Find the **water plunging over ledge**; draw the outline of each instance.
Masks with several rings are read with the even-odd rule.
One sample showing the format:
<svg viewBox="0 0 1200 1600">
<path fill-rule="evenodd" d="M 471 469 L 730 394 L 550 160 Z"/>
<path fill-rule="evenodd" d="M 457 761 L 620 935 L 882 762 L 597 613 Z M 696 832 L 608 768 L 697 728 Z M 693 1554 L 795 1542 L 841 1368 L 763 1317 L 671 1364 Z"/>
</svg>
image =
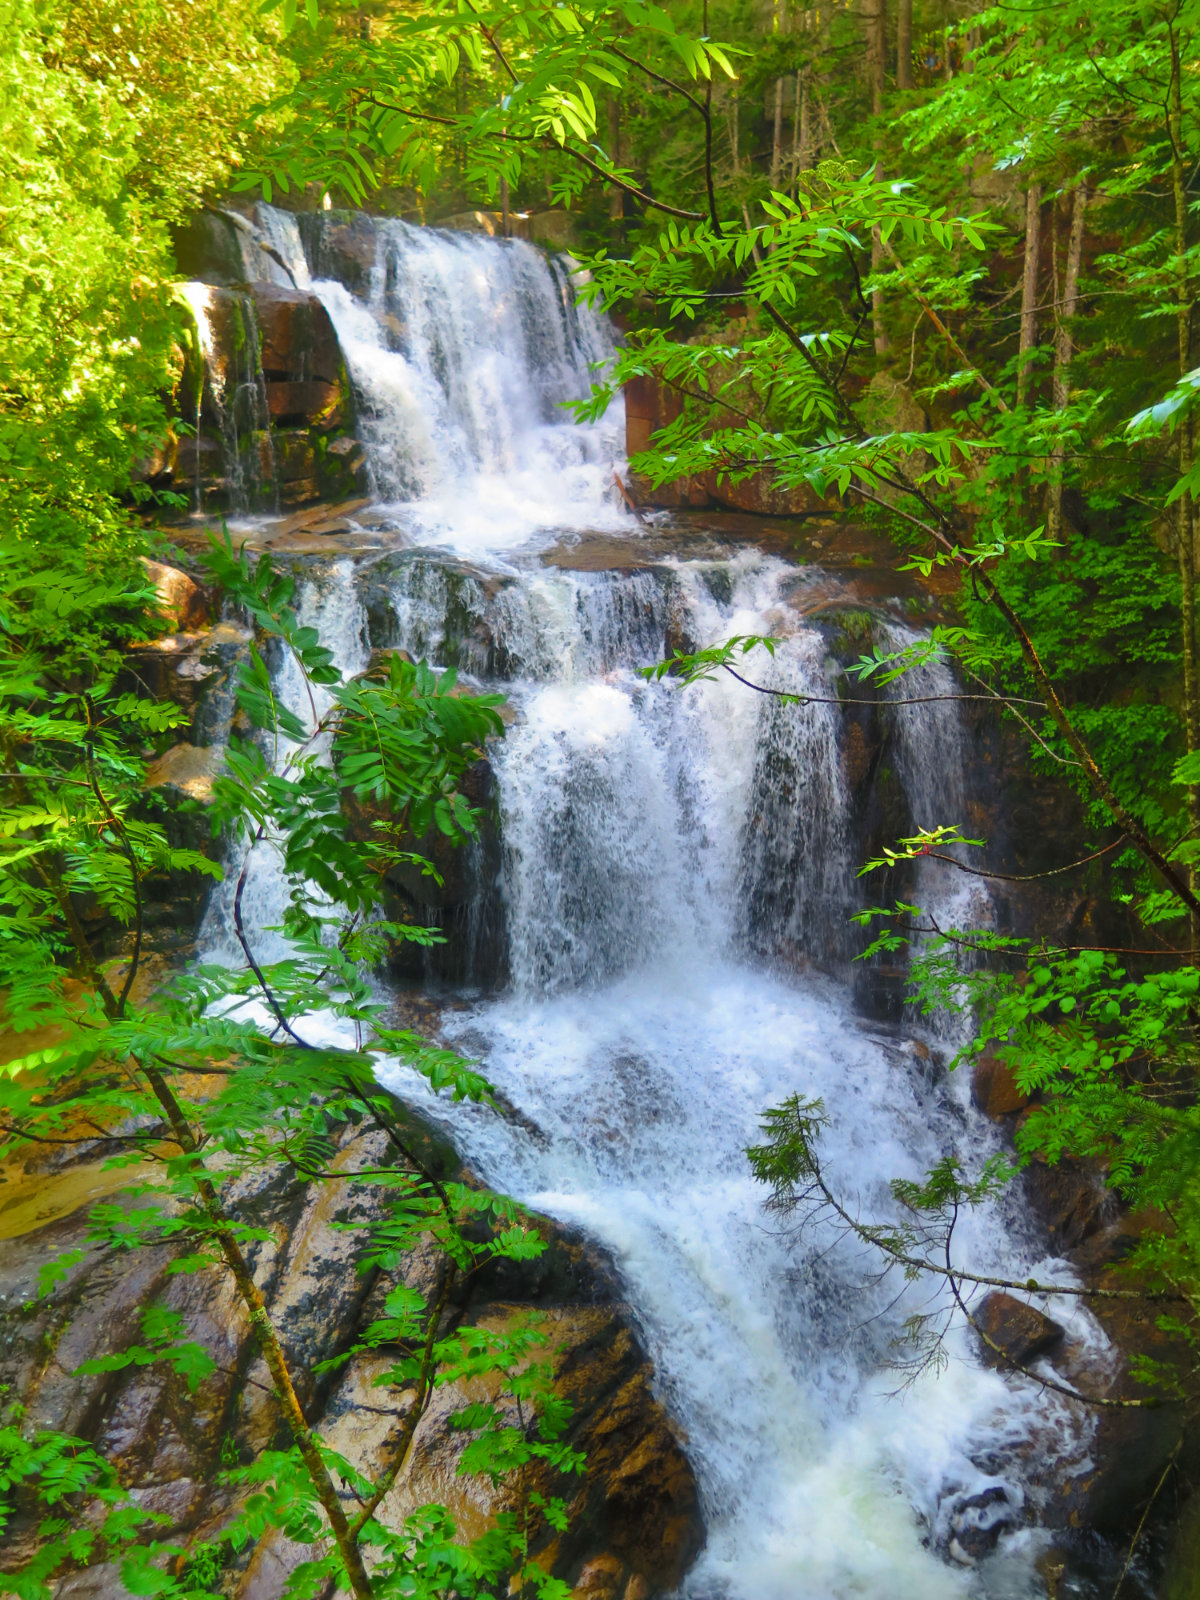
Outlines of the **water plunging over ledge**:
<svg viewBox="0 0 1200 1600">
<path fill-rule="evenodd" d="M 766 1214 L 744 1157 L 764 1110 L 793 1093 L 822 1097 L 831 1123 L 822 1145 L 832 1183 L 867 1215 L 889 1215 L 889 1179 L 918 1177 L 951 1150 L 972 1166 L 993 1148 L 994 1132 L 903 1030 L 868 1025 L 855 1012 L 846 974 L 848 913 L 857 903 L 852 805 L 842 761 L 844 714 L 836 705 L 778 706 L 731 682 L 646 684 L 634 670 L 665 653 L 668 637 L 702 644 L 740 632 L 783 634 L 771 672 L 779 685 L 830 695 L 827 639 L 793 605 L 797 569 L 758 552 L 656 563 L 627 569 L 588 573 L 546 568 L 521 547 L 536 527 L 623 522 L 603 490 L 614 457 L 600 430 L 573 430 L 545 409 L 580 377 L 583 336 L 565 342 L 536 308 L 561 305 L 560 282 L 529 248 L 385 225 L 365 292 L 317 279 L 366 402 L 361 422 L 379 492 L 405 501 L 404 532 L 426 547 L 308 567 L 299 609 L 350 672 L 366 667 L 372 648 L 402 648 L 508 692 L 518 718 L 492 754 L 501 845 L 495 881 L 476 887 L 503 949 L 498 968 L 467 952 L 468 980 L 444 1012 L 446 1037 L 482 1064 L 520 1119 L 434 1104 L 417 1078 L 395 1068 L 391 1086 L 434 1110 L 484 1181 L 591 1233 L 612 1251 L 701 1482 L 709 1543 L 682 1589 L 688 1600 L 1010 1600 L 1038 1595 L 1037 1476 L 1022 1463 L 1083 1462 L 1087 1430 L 1055 1397 L 982 1368 L 965 1329 L 950 1334 L 948 1370 L 903 1387 L 891 1357 L 907 1315 L 931 1308 L 931 1287 L 876 1280 L 877 1261 L 825 1224 L 787 1230 Z M 969 783 L 957 708 L 895 707 L 899 779 L 918 822 L 956 821 Z M 1011 1200 L 966 1217 L 955 1240 L 958 1260 L 1006 1276 L 1050 1275 Z M 260 955 L 278 955 L 279 885 L 266 850 L 255 862 L 245 908 Z M 1009 1529 L 978 1567 L 955 1563 L 960 1534 L 992 1526 Z M 228 948 L 227 898 L 215 897 L 205 928 L 210 951 Z M 930 873 L 920 887 L 951 915 L 952 875 Z M 1087 1314 L 1059 1305 L 1054 1314 L 1080 1339 L 1094 1338 Z M 284 670 L 276 687 L 300 715 L 307 708 Z M 468 549 L 491 562 L 467 568 L 452 555 Z"/>
</svg>

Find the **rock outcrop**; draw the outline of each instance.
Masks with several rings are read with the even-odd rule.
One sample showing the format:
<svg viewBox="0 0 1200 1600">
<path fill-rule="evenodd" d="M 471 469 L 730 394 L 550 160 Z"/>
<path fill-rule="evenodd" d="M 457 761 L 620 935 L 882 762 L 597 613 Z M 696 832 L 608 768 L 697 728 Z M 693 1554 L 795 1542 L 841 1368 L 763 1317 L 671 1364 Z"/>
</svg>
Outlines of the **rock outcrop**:
<svg viewBox="0 0 1200 1600">
<path fill-rule="evenodd" d="M 173 460 L 160 477 L 189 494 L 198 508 L 221 507 L 237 510 L 277 510 L 348 495 L 358 486 L 363 454 L 352 437 L 353 394 L 333 326 L 322 302 L 306 290 L 263 280 L 238 286 L 195 283 L 187 291 L 197 322 L 197 338 L 188 353 L 181 387 L 180 410 L 196 431 L 178 440 Z"/>
<path fill-rule="evenodd" d="M 758 472 L 736 483 L 712 470 L 656 487 L 647 480 L 634 475 L 631 480 L 631 493 L 638 504 L 649 507 L 702 509 L 712 507 L 767 516 L 802 515 L 828 515 L 834 507 L 810 488 L 779 489 L 768 471 Z M 681 397 L 652 377 L 628 380 L 624 388 L 627 454 L 631 456 L 648 448 L 651 435 L 678 417 L 682 409 Z"/>
<path fill-rule="evenodd" d="M 272 1533 L 236 1556 L 218 1537 L 248 1490 L 224 1482 L 221 1472 L 286 1441 L 286 1432 L 242 1307 L 222 1273 L 171 1274 L 176 1248 L 161 1245 L 114 1256 L 87 1242 L 87 1203 L 113 1195 L 114 1177 L 102 1171 L 98 1151 L 81 1147 L 78 1157 L 39 1156 L 0 1173 L 0 1380 L 32 1426 L 53 1427 L 90 1440 L 114 1463 L 134 1501 L 168 1519 L 155 1535 L 183 1547 L 183 1562 L 217 1546 L 226 1564 L 219 1585 L 234 1600 L 273 1600 L 308 1549 Z M 544 1317 L 560 1392 L 575 1406 L 569 1441 L 588 1458 L 582 1477 L 542 1477 L 530 1486 L 566 1497 L 571 1518 L 566 1532 L 541 1538 L 540 1559 L 584 1595 L 606 1600 L 642 1600 L 674 1589 L 703 1540 L 696 1486 L 673 1425 L 651 1391 L 651 1373 L 608 1263 L 579 1237 L 541 1218 L 547 1251 L 533 1263 L 500 1262 L 473 1275 L 446 1312 L 443 1332 L 461 1323 L 501 1326 L 532 1309 Z M 297 1371 L 308 1416 L 332 1445 L 367 1471 L 378 1470 L 404 1409 L 372 1380 L 395 1358 L 385 1350 L 355 1358 L 332 1375 L 314 1376 L 314 1365 L 352 1347 L 363 1325 L 377 1317 L 393 1276 L 357 1270 L 358 1237 L 341 1224 L 368 1224 L 381 1207 L 381 1190 L 347 1179 L 310 1187 L 281 1165 L 241 1185 L 239 1212 L 270 1235 L 253 1249 L 256 1276 Z M 418 1428 L 410 1463 L 380 1513 L 390 1522 L 431 1500 L 448 1506 L 465 1536 L 477 1534 L 505 1504 L 506 1486 L 457 1472 L 463 1437 L 449 1426 L 450 1414 L 469 1399 L 460 1384 L 442 1386 Z M 173 1308 L 217 1364 L 194 1394 L 170 1370 L 157 1367 L 75 1377 L 82 1362 L 136 1342 L 138 1308 L 153 1300 Z M 99 1568 L 67 1580 L 62 1590 L 104 1600 L 125 1596 L 115 1569 Z M 48 1296 L 36 1299 L 38 1266 L 73 1248 L 83 1256 Z M 385 1156 L 384 1137 L 343 1131 L 339 1161 Z M 37 1541 L 27 1522 L 11 1528 L 0 1566 L 15 1567 Z M 429 1133 L 423 1158 L 468 1181 L 442 1140 Z M 432 1263 L 416 1255 L 397 1274 L 416 1287 L 426 1283 Z"/>
<path fill-rule="evenodd" d="M 983 1337 L 982 1355 L 986 1364 L 1026 1366 L 1062 1343 L 1064 1335 L 1063 1327 L 1035 1307 L 1006 1292 L 989 1293 L 973 1315 Z"/>
</svg>

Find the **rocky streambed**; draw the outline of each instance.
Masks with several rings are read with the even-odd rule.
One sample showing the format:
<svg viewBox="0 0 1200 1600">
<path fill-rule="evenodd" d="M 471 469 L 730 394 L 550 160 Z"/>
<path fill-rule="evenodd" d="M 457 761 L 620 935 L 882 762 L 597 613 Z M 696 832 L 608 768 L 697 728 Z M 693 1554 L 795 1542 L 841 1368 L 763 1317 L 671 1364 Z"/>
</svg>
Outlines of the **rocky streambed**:
<svg viewBox="0 0 1200 1600">
<path fill-rule="evenodd" d="M 114 1464 L 133 1502 L 167 1519 L 159 1532 L 201 1565 L 219 1551 L 216 1582 L 231 1599 L 273 1600 L 308 1549 L 275 1532 L 236 1553 L 220 1541 L 220 1532 L 252 1490 L 223 1483 L 222 1474 L 289 1440 L 243 1307 L 221 1272 L 173 1276 L 171 1263 L 186 1247 L 144 1247 L 131 1254 L 103 1251 L 88 1242 L 87 1209 L 131 1178 L 103 1170 L 113 1146 L 33 1159 L 0 1172 L 0 1381 L 33 1426 L 55 1428 L 90 1441 Z M 535 1552 L 547 1568 L 596 1600 L 641 1600 L 673 1590 L 704 1539 L 696 1483 L 676 1427 L 653 1392 L 653 1373 L 611 1262 L 580 1234 L 540 1219 L 548 1250 L 536 1261 L 473 1273 L 443 1315 L 442 1335 L 465 1323 L 500 1329 L 531 1309 L 543 1317 L 559 1392 L 575 1408 L 568 1438 L 588 1461 L 580 1479 L 548 1473 L 523 1485 L 567 1498 L 569 1530 Z M 385 1349 L 323 1377 L 312 1369 L 352 1347 L 398 1281 L 431 1293 L 432 1260 L 414 1254 L 394 1273 L 357 1270 L 360 1237 L 342 1225 L 367 1225 L 380 1211 L 381 1191 L 347 1178 L 312 1188 L 283 1166 L 262 1172 L 235 1197 L 238 1217 L 271 1236 L 252 1250 L 253 1272 L 296 1371 L 307 1416 L 329 1444 L 366 1472 L 379 1471 L 404 1415 L 372 1381 L 395 1357 Z M 456 1474 L 462 1441 L 447 1421 L 454 1409 L 484 1396 L 457 1383 L 441 1387 L 417 1431 L 410 1465 L 380 1512 L 393 1525 L 428 1501 L 447 1506 L 465 1537 L 477 1536 L 506 1501 L 487 1479 Z M 81 1363 L 123 1349 L 140 1338 L 139 1309 L 152 1301 L 178 1312 L 218 1369 L 193 1392 L 171 1368 L 159 1367 L 79 1377 Z M 117 1567 L 98 1566 L 61 1581 L 60 1596 L 124 1596 Z M 342 1129 L 334 1167 L 389 1157 L 385 1136 Z M 440 1178 L 471 1181 L 444 1140 L 429 1132 L 421 1155 Z M 15 1566 L 37 1546 L 36 1528 L 18 1518 L 5 1533 L 4 1566 Z M 49 1260 L 72 1250 L 81 1256 L 48 1296 L 39 1296 L 39 1272 Z"/>
</svg>

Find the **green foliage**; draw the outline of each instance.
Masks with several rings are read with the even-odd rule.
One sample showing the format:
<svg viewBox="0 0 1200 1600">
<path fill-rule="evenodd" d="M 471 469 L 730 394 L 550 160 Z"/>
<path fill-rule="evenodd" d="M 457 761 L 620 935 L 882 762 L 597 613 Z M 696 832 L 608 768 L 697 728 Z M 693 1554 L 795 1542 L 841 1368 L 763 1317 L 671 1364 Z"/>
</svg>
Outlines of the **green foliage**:
<svg viewBox="0 0 1200 1600">
<path fill-rule="evenodd" d="M 10 1516 L 46 1506 L 35 1555 L 0 1587 L 39 1600 L 62 1565 L 120 1558 L 125 1584 L 136 1594 L 202 1595 L 215 1585 L 227 1553 L 275 1528 L 315 1550 L 294 1576 L 289 1593 L 316 1595 L 329 1581 L 369 1596 L 492 1595 L 512 1578 L 553 1600 L 565 1593 L 529 1556 L 540 1530 L 562 1526 L 562 1502 L 542 1495 L 466 1542 L 440 1507 L 425 1507 L 393 1530 L 374 1515 L 406 1459 L 413 1432 L 437 1388 L 458 1381 L 473 1395 L 451 1418 L 464 1440 L 458 1470 L 500 1481 L 536 1462 L 553 1475 L 579 1472 L 583 1461 L 563 1438 L 571 1410 L 555 1395 L 545 1332 L 534 1317 L 499 1330 L 442 1324 L 452 1283 L 491 1260 L 533 1260 L 546 1242 L 519 1207 L 495 1193 L 443 1179 L 420 1159 L 421 1131 L 374 1077 L 379 1060 L 399 1060 L 446 1098 L 491 1104 L 491 1088 L 470 1062 L 387 1023 L 364 966 L 390 938 L 432 935 L 373 920 L 392 859 L 420 860 L 408 841 L 434 828 L 455 843 L 474 835 L 479 815 L 459 789 L 465 771 L 502 727 L 496 696 L 463 694 L 451 675 L 395 658 L 379 674 L 346 681 L 292 607 L 292 580 L 264 557 L 253 563 L 226 538 L 212 540 L 209 567 L 257 629 L 258 644 L 237 685 L 238 706 L 255 736 L 231 747 L 216 789 L 216 816 L 229 837 L 279 852 L 289 890 L 287 959 L 260 963 L 243 927 L 240 876 L 232 905 L 244 962 L 183 972 L 145 1000 L 137 986 L 148 875 L 221 870 L 205 856 L 169 847 L 162 826 L 137 814 L 147 737 L 169 737 L 181 714 L 96 680 L 89 689 L 57 689 L 28 663 L 5 706 L 4 737 L 23 800 L 6 814 L 0 848 L 0 889 L 8 980 L 0 1005 L 11 1030 L 49 1029 L 54 1040 L 9 1063 L 0 1088 L 5 1155 L 40 1140 L 77 1140 L 111 1128 L 109 1166 L 134 1168 L 126 1195 L 91 1208 L 90 1241 L 115 1252 L 167 1245 L 173 1274 L 229 1271 L 262 1346 L 286 1415 L 291 1372 L 268 1315 L 255 1302 L 247 1253 L 272 1236 L 227 1200 L 240 1181 L 275 1167 L 313 1185 L 344 1177 L 338 1157 L 345 1131 L 379 1129 L 388 1150 L 355 1178 L 381 1195 L 371 1221 L 340 1225 L 358 1235 L 360 1266 L 394 1278 L 381 1315 L 327 1370 L 362 1354 L 389 1354 L 376 1385 L 400 1401 L 401 1439 L 378 1481 L 369 1479 L 293 1419 L 294 1446 L 225 1469 L 243 1507 L 216 1547 L 192 1555 L 173 1578 L 176 1555 L 147 1537 L 153 1521 L 128 1501 L 109 1463 L 78 1441 L 14 1426 L 0 1437 Z M 214 1374 L 214 1359 L 177 1312 L 151 1302 L 139 1309 L 140 1336 L 83 1363 L 80 1375 L 163 1365 L 192 1393 Z M 308 689 L 308 725 L 277 702 L 261 651 L 265 650 L 288 650 Z M 125 936 L 107 958 L 81 926 L 71 899 L 85 893 Z M 428 1299 L 395 1277 L 415 1253 L 438 1260 L 438 1294 Z M 338 1497 L 331 1474 L 354 1486 L 362 1510 L 334 1541 L 327 1536 Z M 342 1027 L 342 1044 L 316 1048 L 303 1034 L 314 1011 Z M 47 1295 L 82 1258 L 78 1249 L 42 1267 L 40 1290 Z M 354 827 L 352 806 L 369 801 L 379 811 L 370 829 Z"/>
<path fill-rule="evenodd" d="M 0 364 L 0 628 L 17 656 L 32 644 L 52 651 L 62 677 L 89 663 L 115 664 L 115 647 L 155 630 L 137 557 L 146 540 L 128 502 L 152 498 L 142 465 L 173 446 L 170 411 L 163 405 L 180 372 L 180 313 L 168 281 L 174 271 L 167 225 L 189 210 L 224 174 L 239 145 L 237 126 L 250 100 L 277 78 L 269 44 L 260 40 L 253 5 L 169 0 L 164 4 L 31 5 L 28 0 L 5 0 L 0 11 Z"/>
<path fill-rule="evenodd" d="M 39 1546 L 36 1555 L 18 1571 L 0 1574 L 3 1591 L 24 1600 L 50 1600 L 53 1580 L 67 1568 L 117 1560 L 122 1580 L 132 1594 L 146 1595 L 168 1593 L 174 1588 L 158 1563 L 173 1552 L 144 1539 L 147 1532 L 166 1520 L 131 1503 L 111 1465 L 85 1442 L 48 1429 L 26 1430 L 19 1414 L 11 1414 L 0 1425 L 0 1536 L 10 1529 L 19 1510 L 32 1503 L 39 1513 Z"/>
</svg>

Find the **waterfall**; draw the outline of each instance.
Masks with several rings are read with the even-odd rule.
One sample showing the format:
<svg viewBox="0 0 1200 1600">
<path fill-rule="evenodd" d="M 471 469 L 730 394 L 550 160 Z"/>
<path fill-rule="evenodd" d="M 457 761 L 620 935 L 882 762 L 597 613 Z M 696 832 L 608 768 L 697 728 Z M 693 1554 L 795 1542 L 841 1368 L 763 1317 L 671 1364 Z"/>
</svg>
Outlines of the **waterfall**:
<svg viewBox="0 0 1200 1600">
<path fill-rule="evenodd" d="M 477 972 L 444 1014 L 443 1033 L 488 1073 L 517 1117 L 438 1102 L 406 1068 L 386 1069 L 388 1083 L 441 1121 L 481 1178 L 536 1208 L 589 1230 L 616 1258 L 667 1404 L 681 1425 L 700 1483 L 709 1538 L 681 1600 L 1029 1600 L 1043 1592 L 1033 1562 L 1050 1537 L 1037 1524 L 1046 1483 L 1086 1465 L 1088 1430 L 1056 1395 L 985 1369 L 961 1323 L 947 1337 L 948 1369 L 903 1382 L 892 1361 L 908 1315 L 949 1308 L 937 1286 L 879 1280 L 879 1260 L 820 1217 L 796 1229 L 768 1217 L 744 1156 L 765 1110 L 793 1094 L 822 1099 L 830 1122 L 821 1147 L 832 1186 L 867 1217 L 895 1218 L 890 1180 L 919 1177 L 951 1151 L 970 1169 L 996 1148 L 995 1134 L 908 1026 L 870 1027 L 853 1010 L 846 920 L 855 900 L 854 803 L 841 761 L 845 723 L 825 635 L 794 603 L 795 568 L 755 550 L 632 561 L 603 572 L 543 566 L 529 539 L 538 529 L 604 524 L 638 537 L 605 495 L 614 454 L 608 433 L 556 421 L 555 401 L 581 390 L 603 339 L 585 316 L 572 317 L 562 277 L 526 246 L 380 223 L 352 235 L 333 213 L 306 222 L 307 269 L 336 324 L 355 382 L 376 491 L 397 501 L 397 548 L 361 560 L 306 564 L 299 608 L 347 670 L 361 670 L 373 648 L 400 648 L 506 692 L 516 720 L 491 752 L 499 827 L 498 885 L 481 885 L 468 913 L 504 930 L 504 972 Z M 966 821 L 966 744 L 955 701 L 887 710 L 905 804 L 917 822 Z M 747 675 L 809 698 L 789 706 L 721 677 L 689 687 L 637 675 L 677 638 L 706 643 L 745 632 L 778 635 L 780 647 Z M 955 1237 L 956 1260 L 980 1273 L 1049 1279 L 1070 1269 L 1044 1259 L 1011 1198 L 964 1216 Z M 279 954 L 280 883 L 269 841 L 251 858 L 246 913 L 259 953 Z M 213 955 L 232 959 L 227 900 L 214 900 L 204 937 Z M 281 665 L 276 679 L 283 700 L 306 716 L 299 686 Z M 908 684 L 952 693 L 946 669 L 930 666 Z M 947 913 L 951 868 L 920 883 Z M 1079 1340 L 1094 1336 L 1080 1312 L 1053 1307 Z M 913 638 L 896 620 L 880 624 L 877 644 Z"/>
<path fill-rule="evenodd" d="M 576 289 L 561 261 L 549 261 L 530 244 L 418 227 L 393 219 L 357 220 L 353 263 L 341 251 L 337 212 L 304 218 L 311 285 L 330 313 L 356 390 L 359 435 L 366 448 L 371 492 L 379 500 L 401 508 L 398 525 L 422 542 L 448 545 L 468 555 L 515 546 L 541 530 L 580 527 L 623 528 L 629 521 L 612 478 L 623 419 L 617 402 L 600 424 L 581 425 L 570 422 L 562 404 L 588 394 L 592 367 L 612 353 L 606 326 L 594 313 L 575 305 Z M 270 223 L 281 238 L 286 225 Z"/>
<path fill-rule="evenodd" d="M 261 345 L 253 296 L 246 292 L 191 282 L 179 286 L 195 320 L 201 368 L 196 374 L 195 442 L 198 446 L 203 414 L 210 416 L 216 427 L 224 476 L 220 484 L 231 510 L 242 513 L 266 497 L 277 502 L 278 490 L 270 411 L 261 359 Z M 201 454 L 196 450 L 193 486 L 194 508 L 202 510 L 204 491 Z"/>
<path fill-rule="evenodd" d="M 280 871 L 280 858 L 272 838 L 268 837 L 255 846 L 238 845 L 226 863 L 224 876 L 206 906 L 201 936 L 207 959 L 237 965 L 243 960 L 234 925 L 233 906 L 240 873 L 246 873 L 243 903 L 244 922 L 253 932 L 256 956 L 268 962 L 285 958 L 290 948 L 279 930 L 287 902 L 286 887 Z M 347 677 L 366 669 L 369 661 L 364 617 L 358 593 L 354 563 L 341 559 L 301 583 L 295 609 L 300 625 L 314 628 L 333 650 L 335 666 Z M 279 702 L 311 732 L 333 702 L 318 684 L 309 691 L 291 654 L 278 652 L 273 679 Z M 293 746 L 284 739 L 273 753 L 275 771 L 285 771 Z"/>
<path fill-rule="evenodd" d="M 270 208 L 257 207 L 254 222 L 234 210 L 224 210 L 220 213 L 232 227 L 242 266 L 242 277 L 245 282 L 266 282 L 286 287 L 294 286 L 295 278 L 286 259 L 281 259 L 270 222 L 264 227 L 260 212 L 271 211 L 273 218 L 285 215 Z"/>
<path fill-rule="evenodd" d="M 769 1220 L 744 1158 L 765 1109 L 793 1093 L 822 1098 L 831 1122 L 822 1146 L 832 1184 L 868 1216 L 894 1216 L 889 1180 L 919 1177 L 950 1150 L 972 1165 L 994 1149 L 994 1133 L 901 1030 L 875 1031 L 855 1016 L 840 960 L 853 881 L 848 797 L 838 760 L 841 711 L 834 705 L 781 706 L 726 678 L 691 687 L 644 681 L 634 669 L 662 655 L 668 628 L 704 643 L 734 632 L 777 632 L 783 643 L 758 678 L 817 696 L 833 683 L 822 634 L 788 605 L 792 568 L 758 553 L 602 573 L 559 571 L 513 555 L 499 574 L 427 552 L 402 551 L 356 571 L 346 560 L 308 571 L 300 609 L 350 668 L 363 663 L 368 645 L 406 648 L 505 688 L 518 719 L 495 751 L 509 986 L 492 999 L 465 994 L 445 1015 L 445 1035 L 482 1064 L 520 1120 L 434 1102 L 411 1073 L 394 1067 L 387 1081 L 440 1118 L 482 1178 L 537 1208 L 584 1227 L 614 1252 L 657 1371 L 660 1392 L 682 1425 L 701 1483 L 709 1543 L 682 1590 L 686 1600 L 913 1600 L 1036 1595 L 1038 1474 L 1026 1466 L 1032 1448 L 1045 1471 L 1070 1471 L 1086 1459 L 1086 1432 L 1055 1397 L 982 1368 L 966 1330 L 951 1332 L 947 1372 L 922 1376 L 906 1391 L 890 1360 L 907 1315 L 941 1304 L 932 1287 L 878 1280 L 878 1261 L 819 1219 L 797 1233 Z M 963 782 L 957 707 L 896 707 L 898 760 L 912 814 L 924 822 L 934 755 L 945 802 Z M 965 1217 L 956 1241 L 957 1260 L 1007 1277 L 1052 1274 L 1008 1202 Z M 262 928 L 279 919 L 268 851 L 247 895 L 248 918 Z M 945 1558 L 961 1534 L 993 1526 L 1001 1538 L 971 1573 Z M 228 943 L 219 907 L 211 915 L 210 944 Z M 299 708 L 298 687 L 281 671 L 280 693 Z M 765 971 L 764 950 L 785 964 Z"/>
<path fill-rule="evenodd" d="M 959 692 L 959 684 L 945 662 L 933 660 L 909 670 L 886 689 L 888 699 L 926 700 L 897 709 L 897 762 L 915 830 L 954 824 L 965 837 L 972 837 L 966 779 L 967 757 L 963 721 L 958 704 L 950 697 Z M 913 898 L 934 927 L 948 930 L 957 927 L 989 928 L 995 925 L 984 880 L 959 871 L 948 862 L 926 857 L 917 863 Z M 970 1019 L 943 1012 L 932 1019 L 933 1031 L 956 1049 L 968 1042 Z M 918 645 L 921 637 L 910 629 L 893 623 L 880 629 L 881 644 L 891 652 Z M 968 865 L 972 854 L 966 846 L 948 846 L 938 852 Z M 921 936 L 917 948 L 927 946 L 932 935 Z"/>
<path fill-rule="evenodd" d="M 294 214 L 260 202 L 254 207 L 254 216 L 260 241 L 260 249 L 271 252 L 272 265 L 283 269 L 286 276 L 277 280 L 301 289 L 309 289 L 311 281 L 298 222 Z"/>
</svg>

